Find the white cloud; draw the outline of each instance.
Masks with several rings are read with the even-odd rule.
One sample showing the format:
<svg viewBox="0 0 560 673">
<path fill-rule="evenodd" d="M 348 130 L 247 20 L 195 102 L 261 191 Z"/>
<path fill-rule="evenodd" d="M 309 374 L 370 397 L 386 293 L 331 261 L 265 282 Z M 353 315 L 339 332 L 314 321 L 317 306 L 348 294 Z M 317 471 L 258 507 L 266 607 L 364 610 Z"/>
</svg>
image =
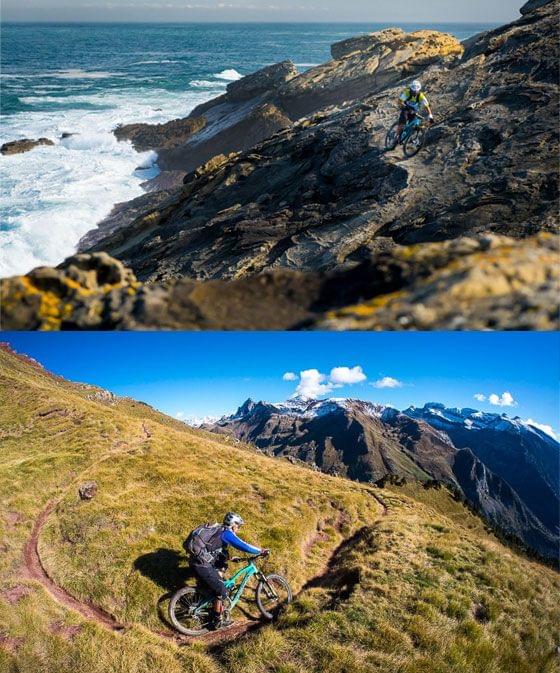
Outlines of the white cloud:
<svg viewBox="0 0 560 673">
<path fill-rule="evenodd" d="M 327 379 L 326 375 L 321 373 L 316 369 L 308 369 L 300 372 L 300 382 L 296 388 L 295 395 L 307 399 L 315 398 L 328 393 L 332 391 L 333 385 Z"/>
<path fill-rule="evenodd" d="M 558 439 L 558 435 L 550 425 L 538 423 L 532 419 L 526 419 L 526 423 L 540 430 L 546 434 L 557 440 Z"/>
<path fill-rule="evenodd" d="M 316 369 L 305 370 L 300 372 L 300 381 L 295 391 L 294 396 L 299 396 L 306 399 L 313 399 L 329 393 L 336 388 L 340 388 L 346 385 L 352 385 L 365 381 L 367 377 L 361 366 L 348 367 L 341 366 L 334 367 L 328 375 L 325 374 Z"/>
<path fill-rule="evenodd" d="M 298 376 L 293 372 L 286 372 L 282 377 L 284 381 L 296 381 L 298 378 Z"/>
<path fill-rule="evenodd" d="M 183 412 L 177 412 L 175 416 L 176 416 L 177 419 L 184 419 L 185 415 L 185 413 Z"/>
<path fill-rule="evenodd" d="M 484 402 L 486 399 L 486 395 L 485 395 L 481 393 L 477 393 L 473 396 L 477 401 L 482 402 Z"/>
<path fill-rule="evenodd" d="M 494 393 L 488 396 L 488 400 L 492 405 L 496 406 L 507 407 L 516 406 L 517 404 L 510 392 L 505 391 L 501 396 Z"/>
<path fill-rule="evenodd" d="M 359 383 L 366 380 L 367 376 L 365 375 L 361 366 L 356 366 L 351 368 L 347 367 L 336 367 L 332 369 L 329 378 L 330 382 L 334 384 L 335 386 Z"/>
<path fill-rule="evenodd" d="M 388 388 L 392 389 L 402 387 L 403 383 L 397 379 L 389 376 L 382 377 L 384 378 L 379 379 L 371 384 L 373 387 L 381 389 Z"/>
</svg>

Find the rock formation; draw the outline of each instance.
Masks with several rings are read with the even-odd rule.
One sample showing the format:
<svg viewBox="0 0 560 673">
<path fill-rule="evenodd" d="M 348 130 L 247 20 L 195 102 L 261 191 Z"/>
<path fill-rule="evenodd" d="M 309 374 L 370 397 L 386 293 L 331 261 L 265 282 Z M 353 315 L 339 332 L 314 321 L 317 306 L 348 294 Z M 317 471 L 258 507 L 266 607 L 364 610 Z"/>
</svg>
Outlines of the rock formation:
<svg viewBox="0 0 560 673">
<path fill-rule="evenodd" d="M 560 286 L 560 266 L 558 262 L 558 240 L 548 233 L 517 242 L 512 239 L 491 235 L 446 242 L 395 248 L 372 255 L 353 268 L 333 272 L 311 273 L 277 270 L 231 281 L 212 280 L 203 282 L 183 278 L 148 284 L 139 283 L 133 273 L 120 262 L 103 253 L 75 255 L 57 268 L 39 268 L 26 275 L 2 280 L 2 325 L 4 329 L 235 329 L 239 330 L 322 329 L 337 330 L 358 329 L 502 329 L 552 330 L 559 326 L 556 302 Z"/>
<path fill-rule="evenodd" d="M 224 96 L 196 108 L 188 119 L 153 128 L 142 125 L 118 131 L 144 148 L 155 142 L 165 171 L 159 179 L 166 187 L 121 206 L 82 242 L 81 251 L 106 253 L 120 260 L 135 278 L 121 287 L 82 292 L 79 287 L 61 290 L 64 312 L 51 322 L 54 326 L 85 327 L 253 328 L 402 329 L 555 329 L 558 325 L 557 203 L 558 193 L 558 130 L 551 120 L 558 117 L 557 0 L 546 3 L 528 3 L 520 20 L 470 39 L 465 50 L 453 37 L 429 31 L 406 34 L 398 30 L 386 30 L 333 45 L 333 61 L 298 75 L 288 62 L 231 84 Z M 426 148 L 414 158 L 404 161 L 400 149 L 386 153 L 383 140 L 396 115 L 395 100 L 410 77 L 421 74 L 438 122 L 428 131 Z M 64 286 L 71 259 L 56 270 L 42 270 L 5 282 L 4 323 L 17 330 L 23 325 L 45 327 L 45 317 L 33 312 L 42 306 L 43 274 L 54 274 Z M 259 302 L 259 287 L 269 288 Z"/>
<path fill-rule="evenodd" d="M 4 143 L 0 148 L 0 153 L 3 155 L 12 155 L 27 152 L 38 146 L 44 145 L 47 146 L 51 146 L 55 144 L 52 140 L 44 137 L 37 139 L 27 139 L 16 140 Z"/>
</svg>

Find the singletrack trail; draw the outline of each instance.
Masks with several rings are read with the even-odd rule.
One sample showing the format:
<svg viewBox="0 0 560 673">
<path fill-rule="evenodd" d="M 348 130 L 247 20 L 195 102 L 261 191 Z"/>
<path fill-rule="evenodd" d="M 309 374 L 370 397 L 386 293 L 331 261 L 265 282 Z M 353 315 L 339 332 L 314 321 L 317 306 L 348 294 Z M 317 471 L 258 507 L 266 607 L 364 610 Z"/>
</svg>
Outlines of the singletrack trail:
<svg viewBox="0 0 560 673">
<path fill-rule="evenodd" d="M 99 625 L 115 633 L 124 633 L 133 626 L 119 621 L 110 613 L 88 601 L 78 599 L 56 583 L 49 575 L 42 563 L 38 548 L 40 534 L 50 515 L 65 496 L 92 468 L 114 457 L 115 452 L 113 451 L 90 464 L 66 486 L 60 495 L 48 501 L 34 522 L 31 534 L 24 546 L 22 573 L 23 578 L 39 582 L 55 602 L 68 609 L 79 613 L 82 617 Z M 219 649 L 228 643 L 256 630 L 270 622 L 245 619 L 234 622 L 231 627 L 192 638 L 170 631 L 150 629 L 153 634 L 178 645 L 189 645 L 196 642 L 208 644 Z M 331 562 L 342 545 L 346 544 L 355 536 L 351 536 L 333 550 L 320 573 L 306 582 L 301 591 L 315 583 L 329 571 Z M 125 449 L 130 450 L 131 446 L 141 445 L 150 439 L 152 435 L 146 424 L 142 422 L 142 435 L 131 443 L 124 442 Z M 371 494 L 383 508 L 382 516 L 387 516 L 388 508 L 381 498 L 372 492 Z M 341 511 L 336 526 L 341 528 L 343 513 Z M 122 446 L 123 442 L 117 442 L 114 446 Z"/>
<path fill-rule="evenodd" d="M 59 500 L 53 499 L 47 505 L 36 520 L 30 537 L 24 547 L 24 567 L 28 578 L 38 581 L 54 599 L 58 603 L 68 608 L 78 612 L 87 619 L 96 622 L 113 631 L 120 631 L 126 628 L 112 616 L 100 608 L 88 602 L 79 601 L 52 580 L 47 573 L 42 564 L 38 551 L 38 539 L 43 526 Z"/>
</svg>

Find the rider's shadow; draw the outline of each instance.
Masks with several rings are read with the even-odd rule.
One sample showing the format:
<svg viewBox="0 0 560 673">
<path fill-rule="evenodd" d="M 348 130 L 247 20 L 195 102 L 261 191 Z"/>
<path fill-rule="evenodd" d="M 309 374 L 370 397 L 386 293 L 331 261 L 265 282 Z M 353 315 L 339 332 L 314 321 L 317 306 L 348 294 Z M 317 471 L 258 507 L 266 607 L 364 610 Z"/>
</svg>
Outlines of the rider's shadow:
<svg viewBox="0 0 560 673">
<path fill-rule="evenodd" d="M 155 551 L 144 554 L 138 557 L 134 562 L 134 568 L 146 577 L 150 579 L 164 590 L 172 592 L 182 586 L 185 582 L 193 577 L 192 573 L 188 566 L 184 555 L 177 550 L 160 548 Z"/>
<path fill-rule="evenodd" d="M 160 548 L 155 551 L 141 555 L 134 562 L 134 568 L 166 591 L 157 601 L 157 609 L 158 615 L 162 622 L 172 629 L 172 625 L 168 621 L 164 607 L 165 603 L 177 589 L 181 587 L 193 577 L 192 572 L 189 568 L 185 556 L 176 550 Z"/>
</svg>

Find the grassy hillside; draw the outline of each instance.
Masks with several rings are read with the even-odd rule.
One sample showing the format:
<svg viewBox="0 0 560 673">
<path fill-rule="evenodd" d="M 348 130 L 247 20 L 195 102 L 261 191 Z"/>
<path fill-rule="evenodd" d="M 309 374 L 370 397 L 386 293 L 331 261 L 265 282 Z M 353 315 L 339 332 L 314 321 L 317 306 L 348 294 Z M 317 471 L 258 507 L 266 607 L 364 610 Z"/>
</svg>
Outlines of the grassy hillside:
<svg viewBox="0 0 560 673">
<path fill-rule="evenodd" d="M 89 385 L 70 384 L 5 351 L 0 351 L 0 494 L 0 671 L 33 673 L 182 672 L 211 673 L 396 672 L 447 671 L 493 673 L 498 671 L 551 672 L 557 667 L 559 576 L 552 570 L 515 554 L 486 532 L 480 521 L 443 491 L 427 491 L 417 485 L 375 489 L 257 454 L 249 447 L 191 429 L 133 400 L 114 399 Z M 166 594 L 185 578 L 181 542 L 190 528 L 202 521 L 215 519 L 228 509 L 240 510 L 248 522 L 243 536 L 274 550 L 266 566 L 286 574 L 299 595 L 279 624 L 193 644 L 175 640 L 157 614 Z M 98 493 L 91 501 L 79 500 L 78 486 L 89 479 L 97 481 Z M 41 563 L 50 579 L 43 578 L 31 562 L 34 534 Z M 253 605 L 245 605 L 247 614 L 233 613 L 239 624 L 252 624 Z"/>
</svg>

